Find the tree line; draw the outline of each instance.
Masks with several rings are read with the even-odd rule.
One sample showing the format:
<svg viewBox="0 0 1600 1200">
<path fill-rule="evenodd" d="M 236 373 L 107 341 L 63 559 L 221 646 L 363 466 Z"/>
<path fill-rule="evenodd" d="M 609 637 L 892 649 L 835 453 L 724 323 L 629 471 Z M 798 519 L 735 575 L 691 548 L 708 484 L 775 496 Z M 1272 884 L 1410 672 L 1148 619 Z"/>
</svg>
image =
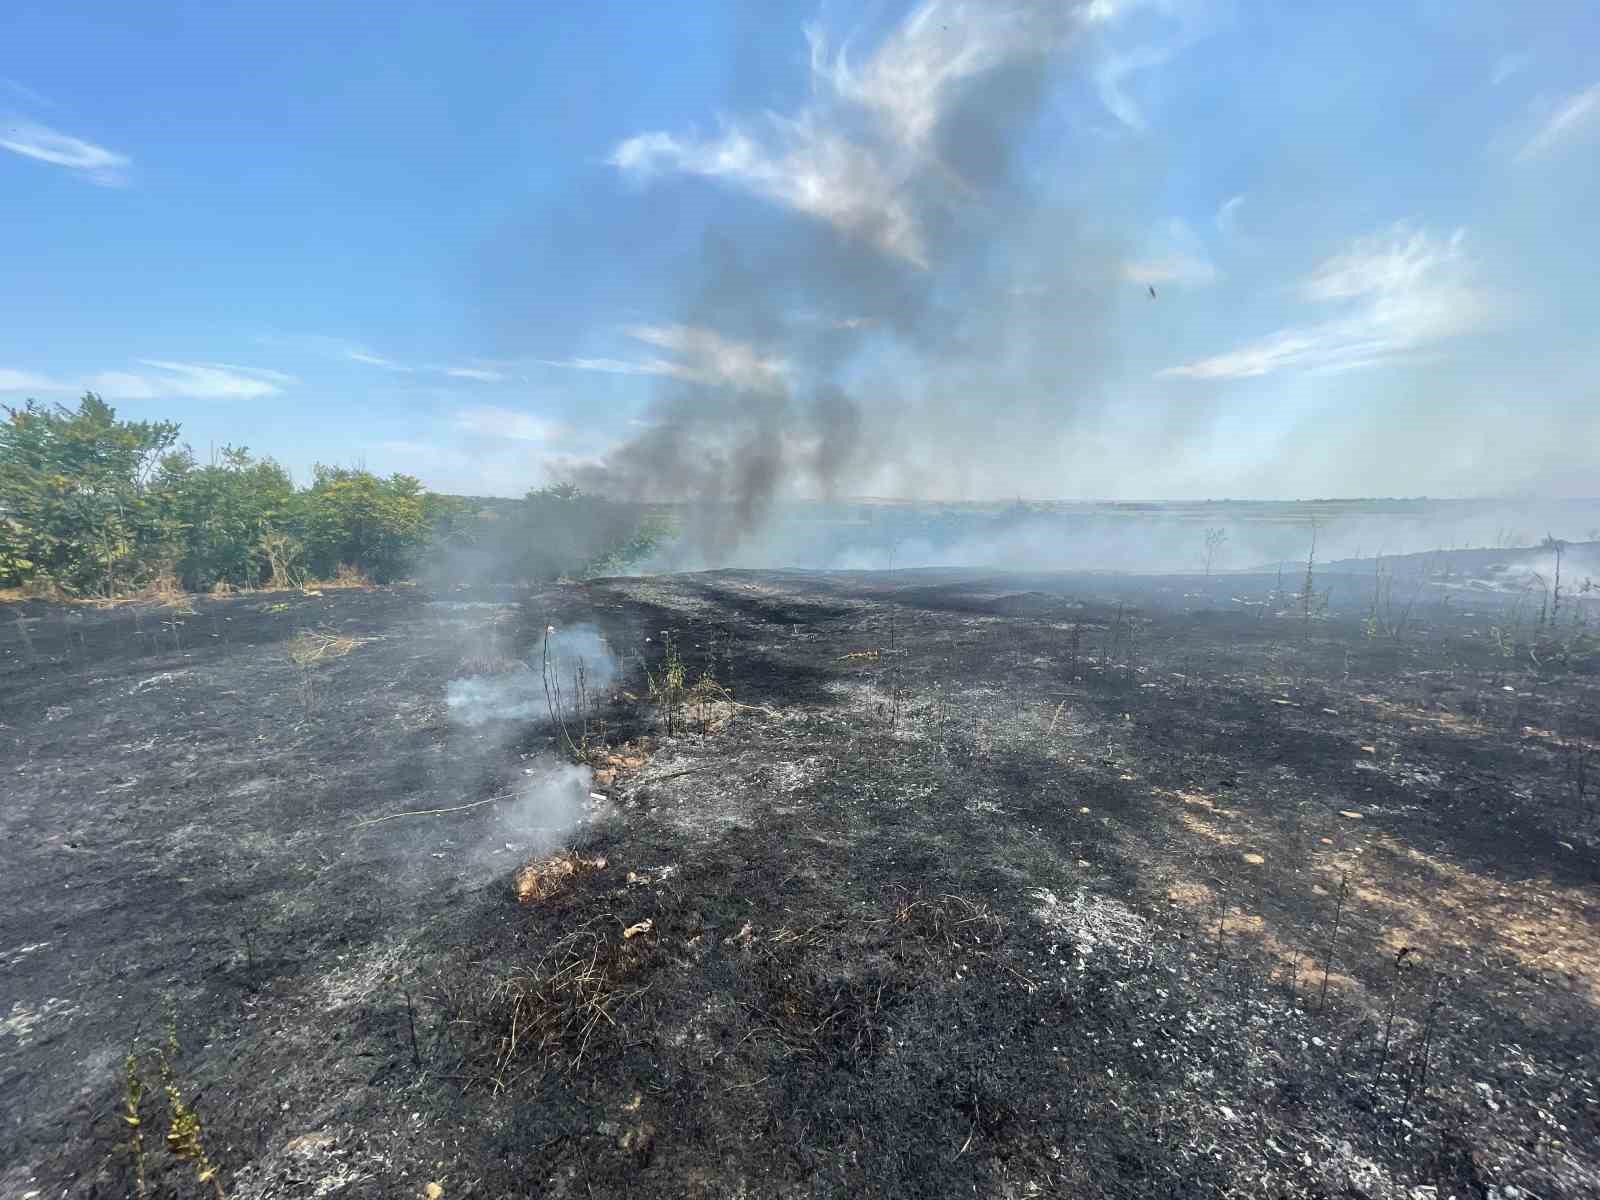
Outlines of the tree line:
<svg viewBox="0 0 1600 1200">
<path fill-rule="evenodd" d="M 46 587 L 81 596 L 117 596 L 164 583 L 193 591 L 296 585 L 345 573 L 384 583 L 426 572 L 459 582 L 531 581 L 617 570 L 648 555 L 669 531 L 660 518 L 640 508 L 586 495 L 568 484 L 535 490 L 519 501 L 479 501 L 427 491 L 414 476 L 317 465 L 307 486 L 299 487 L 280 463 L 229 445 L 204 464 L 181 442 L 175 421 L 123 421 L 100 396 L 87 392 L 74 407 L 36 403 L 4 408 L 0 429 L 0 587 Z"/>
</svg>

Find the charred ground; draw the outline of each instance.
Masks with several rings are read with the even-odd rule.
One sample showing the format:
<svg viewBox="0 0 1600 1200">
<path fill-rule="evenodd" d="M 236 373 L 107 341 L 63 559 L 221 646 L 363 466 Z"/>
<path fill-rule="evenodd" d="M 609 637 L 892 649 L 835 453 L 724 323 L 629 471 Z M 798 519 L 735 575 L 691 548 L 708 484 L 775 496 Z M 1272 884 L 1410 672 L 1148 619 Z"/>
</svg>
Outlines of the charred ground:
<svg viewBox="0 0 1600 1200">
<path fill-rule="evenodd" d="M 131 1044 L 176 1034 L 175 1068 L 229 1195 L 258 1196 L 533 1195 L 1405 1195 L 1433 1185 L 1440 1195 L 1588 1196 L 1600 1188 L 1600 1065 L 1592 1032 L 1600 996 L 1600 870 L 1596 853 L 1600 684 L 1584 629 L 1509 618 L 1504 598 L 1326 574 L 1307 604 L 1292 578 L 723 573 L 598 581 L 513 596 L 360 590 L 193 600 L 188 608 L 5 606 L 0 718 L 6 761 L 0 849 L 0 1191 L 14 1195 L 131 1195 L 121 1063 Z M 447 684 L 535 652 L 542 629 L 580 620 L 602 629 L 624 670 L 582 723 L 607 803 L 575 836 L 576 858 L 535 902 L 519 903 L 512 880 L 534 848 L 502 804 L 366 823 L 506 795 L 562 745 L 542 716 L 462 727 L 445 708 Z M 186 1165 L 151 1151 L 150 1194 L 203 1194 Z M 685 664 L 685 692 L 669 718 L 659 690 L 668 630 Z"/>
</svg>

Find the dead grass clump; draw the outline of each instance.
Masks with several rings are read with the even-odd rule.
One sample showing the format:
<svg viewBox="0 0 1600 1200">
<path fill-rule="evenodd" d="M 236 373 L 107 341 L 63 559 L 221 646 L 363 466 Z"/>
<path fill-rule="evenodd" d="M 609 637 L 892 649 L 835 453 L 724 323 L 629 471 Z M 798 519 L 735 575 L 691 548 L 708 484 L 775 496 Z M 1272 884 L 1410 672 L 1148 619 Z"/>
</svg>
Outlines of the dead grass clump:
<svg viewBox="0 0 1600 1200">
<path fill-rule="evenodd" d="M 802 946 L 798 945 L 756 956 L 748 969 L 758 994 L 751 1021 L 758 1031 L 781 1044 L 787 1054 L 824 1063 L 851 1064 L 878 1053 L 887 1040 L 889 1012 L 906 999 L 912 982 L 904 972 L 886 972 L 880 968 L 859 974 L 840 975 L 799 959 Z"/>
<path fill-rule="evenodd" d="M 894 900 L 892 916 L 886 921 L 900 938 L 952 950 L 992 947 L 998 940 L 1004 924 L 1000 915 L 987 905 L 956 895 L 946 894 L 931 897 L 902 894 Z"/>
<path fill-rule="evenodd" d="M 644 740 L 629 742 L 612 750 L 592 751 L 589 761 L 593 769 L 593 780 L 595 785 L 601 787 L 612 787 L 622 772 L 632 772 L 641 769 L 649 760 L 651 748 Z"/>
<path fill-rule="evenodd" d="M 0 588 L 0 602 L 19 602 L 27 600 L 46 600 L 56 602 L 71 602 L 74 598 L 65 593 L 54 580 L 40 577 L 30 580 L 16 587 Z"/>
<path fill-rule="evenodd" d="M 547 858 L 531 861 L 518 870 L 514 878 L 514 885 L 519 902 L 529 903 L 545 899 L 552 895 L 573 878 L 603 869 L 608 863 L 604 857 L 586 858 L 569 849 Z"/>
<path fill-rule="evenodd" d="M 357 566 L 341 563 L 336 567 L 334 575 L 330 578 L 307 581 L 307 586 L 322 589 L 372 589 L 375 585 L 371 578 Z"/>
<path fill-rule="evenodd" d="M 574 1070 L 606 1040 L 622 1034 L 622 1009 L 647 989 L 634 983 L 652 950 L 649 937 L 624 940 L 620 933 L 602 933 L 585 927 L 558 939 L 533 966 L 513 971 L 496 981 L 474 1023 L 492 1038 L 492 1082 L 497 1091 L 508 1087 L 523 1073 L 554 1068 Z"/>
<path fill-rule="evenodd" d="M 306 630 L 289 641 L 287 648 L 288 657 L 298 666 L 305 667 L 321 661 L 343 657 L 361 646 L 380 640 L 374 637 L 359 637 L 341 634 L 328 630 Z"/>
<path fill-rule="evenodd" d="M 194 610 L 189 593 L 184 590 L 175 573 L 167 569 L 157 574 L 141 589 L 132 595 L 130 599 L 155 603 L 184 615 L 192 614 Z"/>
<path fill-rule="evenodd" d="M 879 660 L 881 653 L 878 649 L 868 649 L 848 652 L 838 657 L 835 661 L 866 661 L 875 662 Z"/>
</svg>

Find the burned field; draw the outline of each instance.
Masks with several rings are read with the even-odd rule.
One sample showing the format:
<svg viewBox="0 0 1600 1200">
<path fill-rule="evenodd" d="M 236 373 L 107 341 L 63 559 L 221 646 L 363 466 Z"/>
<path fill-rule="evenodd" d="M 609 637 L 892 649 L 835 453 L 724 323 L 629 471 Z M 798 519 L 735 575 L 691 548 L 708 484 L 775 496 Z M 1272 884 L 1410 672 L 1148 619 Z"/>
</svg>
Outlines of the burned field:
<svg viewBox="0 0 1600 1200">
<path fill-rule="evenodd" d="M 729 572 L 604 580 L 515 595 L 357 590 L 197 599 L 180 608 L 5 605 L 0 713 L 5 793 L 0 819 L 0 1191 L 9 1196 L 228 1196 L 948 1195 L 1588 1196 L 1600 1192 L 1600 848 L 1600 667 L 1580 626 L 1509 620 L 1503 600 L 1324 575 L 1320 604 L 1297 602 L 1276 578 Z M 198 1119 L 206 1163 L 167 1144 L 166 1082 Z M 606 662 L 544 648 L 582 622 L 602 635 Z M 131 1049 L 145 1136 L 137 1152 L 126 1120 Z"/>
</svg>

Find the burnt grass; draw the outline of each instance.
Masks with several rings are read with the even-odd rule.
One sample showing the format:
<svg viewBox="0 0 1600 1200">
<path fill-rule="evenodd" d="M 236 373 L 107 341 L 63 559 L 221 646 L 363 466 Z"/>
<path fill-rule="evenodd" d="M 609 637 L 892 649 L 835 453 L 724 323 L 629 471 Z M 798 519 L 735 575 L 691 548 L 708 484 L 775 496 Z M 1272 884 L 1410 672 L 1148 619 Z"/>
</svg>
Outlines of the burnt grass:
<svg viewBox="0 0 1600 1200">
<path fill-rule="evenodd" d="M 1600 1193 L 1600 924 L 1600 679 L 1585 637 L 1509 627 L 1502 608 L 1417 593 L 1402 616 L 1369 608 L 1368 583 L 1328 575 L 1313 612 L 1265 578 L 729 572 L 604 580 L 501 595 L 402 588 L 195 598 L 187 607 L 0 605 L 0 1195 L 110 1197 L 140 1194 L 124 1122 L 123 1056 L 171 1037 L 173 1070 L 227 1196 L 602 1196 L 1592 1196 Z M 574 725 L 595 753 L 628 743 L 646 760 L 590 787 L 606 799 L 567 840 L 590 864 L 523 905 L 512 874 L 540 848 L 504 797 L 564 750 L 543 709 L 472 727 L 451 722 L 446 685 L 536 650 L 544 627 L 595 623 L 620 659 L 621 675 Z M 162 1146 L 162 1099 L 146 1095 L 146 1195 L 213 1195 Z M 645 681 L 661 669 L 670 630 L 689 674 L 718 681 L 669 712 Z"/>
</svg>

